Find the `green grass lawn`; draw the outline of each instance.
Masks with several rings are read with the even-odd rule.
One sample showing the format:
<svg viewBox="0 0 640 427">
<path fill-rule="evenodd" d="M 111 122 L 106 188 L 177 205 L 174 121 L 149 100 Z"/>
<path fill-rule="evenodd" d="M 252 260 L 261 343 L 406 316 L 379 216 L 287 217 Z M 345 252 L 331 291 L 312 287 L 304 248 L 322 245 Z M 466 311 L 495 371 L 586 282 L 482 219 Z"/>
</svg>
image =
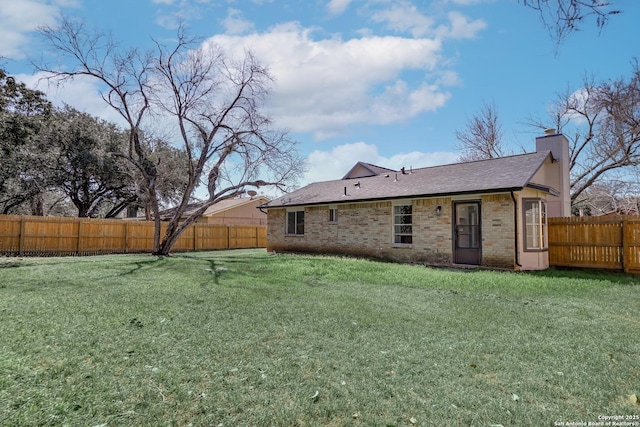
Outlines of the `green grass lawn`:
<svg viewBox="0 0 640 427">
<path fill-rule="evenodd" d="M 334 257 L 271 255 L 260 249 L 183 254 L 161 259 L 148 255 L 125 255 L 78 258 L 0 259 L 0 425 L 17 426 L 59 425 L 86 426 L 176 425 L 181 426 L 517 426 L 599 422 L 599 416 L 623 416 L 640 425 L 640 408 L 634 396 L 640 396 L 640 289 L 638 277 L 613 274 L 559 271 L 516 273 L 488 271 L 455 271 Z"/>
</svg>

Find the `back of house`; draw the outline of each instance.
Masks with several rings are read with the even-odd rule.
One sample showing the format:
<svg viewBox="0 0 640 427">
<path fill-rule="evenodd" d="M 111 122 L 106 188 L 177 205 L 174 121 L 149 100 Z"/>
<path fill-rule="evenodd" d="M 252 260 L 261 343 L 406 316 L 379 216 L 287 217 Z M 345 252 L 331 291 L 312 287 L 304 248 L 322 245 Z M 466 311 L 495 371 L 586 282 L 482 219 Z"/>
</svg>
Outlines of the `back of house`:
<svg viewBox="0 0 640 427">
<path fill-rule="evenodd" d="M 568 140 L 551 130 L 536 140 L 536 152 L 499 158 L 416 169 L 406 168 L 396 171 L 359 161 L 342 179 L 313 183 L 262 205 L 268 216 L 267 250 L 281 252 L 332 253 L 430 265 L 466 265 L 519 270 L 546 269 L 549 264 L 547 242 L 547 217 L 570 216 Z"/>
</svg>

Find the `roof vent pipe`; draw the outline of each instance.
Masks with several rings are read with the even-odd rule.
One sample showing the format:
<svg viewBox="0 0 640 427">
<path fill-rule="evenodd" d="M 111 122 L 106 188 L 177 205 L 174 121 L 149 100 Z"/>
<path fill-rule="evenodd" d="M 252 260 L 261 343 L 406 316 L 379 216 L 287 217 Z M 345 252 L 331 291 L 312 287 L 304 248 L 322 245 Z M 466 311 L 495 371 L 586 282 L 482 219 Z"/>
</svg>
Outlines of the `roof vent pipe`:
<svg viewBox="0 0 640 427">
<path fill-rule="evenodd" d="M 345 185 L 344 190 L 344 196 L 347 196 L 347 188 Z"/>
<path fill-rule="evenodd" d="M 401 170 L 401 172 L 403 175 L 406 174 L 405 169 L 405 167 L 402 167 Z"/>
</svg>

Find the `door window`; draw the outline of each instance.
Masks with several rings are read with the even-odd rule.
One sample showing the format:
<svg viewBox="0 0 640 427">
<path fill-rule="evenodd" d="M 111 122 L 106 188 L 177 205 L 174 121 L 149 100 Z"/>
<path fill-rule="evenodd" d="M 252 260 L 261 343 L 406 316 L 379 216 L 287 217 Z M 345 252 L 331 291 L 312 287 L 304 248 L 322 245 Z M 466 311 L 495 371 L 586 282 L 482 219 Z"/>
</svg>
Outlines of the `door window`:
<svg viewBox="0 0 640 427">
<path fill-rule="evenodd" d="M 471 203 L 469 204 L 460 204 L 456 205 L 456 223 L 457 245 L 458 248 L 480 248 L 480 239 L 479 208 L 478 203 Z"/>
</svg>

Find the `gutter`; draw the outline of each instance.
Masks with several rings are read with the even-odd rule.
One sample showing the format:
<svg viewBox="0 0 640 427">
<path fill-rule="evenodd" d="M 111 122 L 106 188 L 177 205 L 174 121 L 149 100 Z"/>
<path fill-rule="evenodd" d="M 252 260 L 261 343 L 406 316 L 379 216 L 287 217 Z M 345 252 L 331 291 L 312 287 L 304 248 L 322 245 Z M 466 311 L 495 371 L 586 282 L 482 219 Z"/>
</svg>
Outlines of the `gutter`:
<svg viewBox="0 0 640 427">
<path fill-rule="evenodd" d="M 340 199 L 334 199 L 322 201 L 310 202 L 305 203 L 297 202 L 290 204 L 281 202 L 280 204 L 271 206 L 266 206 L 266 208 L 281 208 L 307 206 L 316 206 L 333 204 L 354 203 L 363 203 L 387 201 L 392 200 L 415 199 L 462 196 L 474 194 L 491 194 L 518 191 L 522 190 L 524 187 L 520 186 L 518 187 L 510 187 L 481 190 L 473 190 L 452 192 L 421 194 L 408 194 L 389 197 L 380 197 L 356 198 L 345 200 L 344 198 Z M 266 205 L 270 203 L 269 201 Z"/>
<path fill-rule="evenodd" d="M 518 230 L 518 216 L 517 201 L 514 194 L 513 190 L 509 192 L 514 203 L 514 228 L 515 250 L 515 263 L 518 267 L 522 267 L 519 257 Z"/>
<path fill-rule="evenodd" d="M 551 187 L 542 185 L 541 184 L 529 183 L 526 187 L 545 192 L 554 196 L 558 197 L 560 196 L 560 192 Z"/>
</svg>

